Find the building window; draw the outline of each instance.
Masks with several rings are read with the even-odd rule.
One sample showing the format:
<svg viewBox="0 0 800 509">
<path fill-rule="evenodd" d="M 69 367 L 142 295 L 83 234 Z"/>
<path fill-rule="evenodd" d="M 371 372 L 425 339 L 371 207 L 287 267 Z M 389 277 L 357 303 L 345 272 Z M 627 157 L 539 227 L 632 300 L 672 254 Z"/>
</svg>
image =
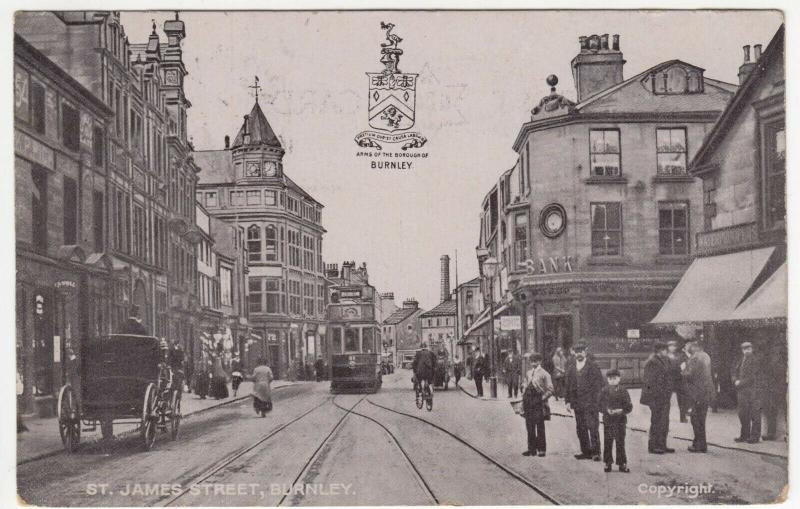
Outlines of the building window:
<svg viewBox="0 0 800 509">
<path fill-rule="evenodd" d="M 79 138 L 80 134 L 79 115 L 78 110 L 63 102 L 62 107 L 62 141 L 64 146 L 74 151 L 79 151 Z"/>
<path fill-rule="evenodd" d="M 782 123 L 766 126 L 764 132 L 764 177 L 763 191 L 765 216 L 768 227 L 784 223 L 786 214 L 785 190 L 786 174 L 786 146 L 785 127 Z"/>
<path fill-rule="evenodd" d="M 205 205 L 209 207 L 214 207 L 218 206 L 217 193 L 218 192 L 206 192 L 205 195 Z"/>
<path fill-rule="evenodd" d="M 247 190 L 246 193 L 246 205 L 259 205 L 261 202 L 261 190 Z"/>
<path fill-rule="evenodd" d="M 104 130 L 100 127 L 95 126 L 93 129 L 93 157 L 94 165 L 99 168 L 103 166 L 104 162 L 104 153 L 105 149 L 104 138 Z"/>
<path fill-rule="evenodd" d="M 31 125 L 37 133 L 44 134 L 46 130 L 45 111 L 45 90 L 44 86 L 34 81 L 31 81 L 30 95 L 31 111 Z"/>
<path fill-rule="evenodd" d="M 473 292 L 472 290 L 468 290 L 466 293 L 465 301 L 466 305 L 471 305 L 473 302 Z"/>
<path fill-rule="evenodd" d="M 287 231 L 289 248 L 289 254 L 288 258 L 290 266 L 297 267 L 301 267 L 301 236 L 299 232 L 290 229 Z"/>
<path fill-rule="evenodd" d="M 277 261 L 277 235 L 275 227 L 272 225 L 268 225 L 265 230 L 265 249 L 266 261 Z"/>
<path fill-rule="evenodd" d="M 514 253 L 516 265 L 517 268 L 524 268 L 525 263 L 528 258 L 528 213 L 519 213 L 514 215 Z"/>
<path fill-rule="evenodd" d="M 260 262 L 262 257 L 261 242 L 261 228 L 255 224 L 248 227 L 247 234 L 247 238 L 248 260 L 252 262 Z"/>
<path fill-rule="evenodd" d="M 230 202 L 232 206 L 240 206 L 244 205 L 244 191 L 230 191 Z"/>
<path fill-rule="evenodd" d="M 134 204 L 133 211 L 133 255 L 144 260 L 147 254 L 145 242 L 146 242 L 146 228 L 144 210 L 141 206 Z"/>
<path fill-rule="evenodd" d="M 713 228 L 713 218 L 716 217 L 716 192 L 718 185 L 718 176 L 714 175 L 712 176 L 706 176 L 703 180 L 702 184 L 703 188 L 703 201 L 704 223 L 704 230 L 708 231 Z"/>
<path fill-rule="evenodd" d="M 617 202 L 609 202 L 605 203 L 591 203 L 591 210 L 592 229 L 591 236 L 592 256 L 613 256 L 622 254 L 622 230 L 621 203 Z"/>
<path fill-rule="evenodd" d="M 63 176 L 63 243 L 66 245 L 72 245 L 77 244 L 78 230 L 78 192 L 77 183 L 71 178 Z"/>
<path fill-rule="evenodd" d="M 590 154 L 591 176 L 612 177 L 617 177 L 621 175 L 620 150 L 620 131 L 617 129 L 594 129 L 590 131 Z"/>
<path fill-rule="evenodd" d="M 685 128 L 659 128 L 656 132 L 657 156 L 657 173 L 660 175 L 686 175 L 687 171 L 687 155 L 686 132 Z"/>
<path fill-rule="evenodd" d="M 659 253 L 665 255 L 681 255 L 688 254 L 689 250 L 688 245 L 688 204 L 684 202 L 659 202 Z"/>
<path fill-rule="evenodd" d="M 35 166 L 32 170 L 32 179 L 33 183 L 31 201 L 32 239 L 33 249 L 41 253 L 46 253 L 48 245 L 48 193 L 47 170 Z"/>
<path fill-rule="evenodd" d="M 104 252 L 104 197 L 102 191 L 93 191 L 93 226 L 94 248 L 95 252 Z"/>
<path fill-rule="evenodd" d="M 276 192 L 272 190 L 265 190 L 264 193 L 265 205 L 269 206 L 273 206 L 276 205 Z"/>
<path fill-rule="evenodd" d="M 227 306 L 232 305 L 231 293 L 232 291 L 232 270 L 228 267 L 220 267 L 220 296 L 221 304 Z"/>
<path fill-rule="evenodd" d="M 254 278 L 252 277 L 248 279 L 248 288 L 249 292 L 248 299 L 248 310 L 252 313 L 259 313 L 263 311 L 262 302 L 262 278 Z"/>
<path fill-rule="evenodd" d="M 265 279 L 264 282 L 266 306 L 266 312 L 276 314 L 281 312 L 280 304 L 281 298 L 280 283 L 280 279 Z"/>
<path fill-rule="evenodd" d="M 302 312 L 301 289 L 301 282 L 294 280 L 289 280 L 289 310 L 291 314 L 300 315 Z"/>
</svg>

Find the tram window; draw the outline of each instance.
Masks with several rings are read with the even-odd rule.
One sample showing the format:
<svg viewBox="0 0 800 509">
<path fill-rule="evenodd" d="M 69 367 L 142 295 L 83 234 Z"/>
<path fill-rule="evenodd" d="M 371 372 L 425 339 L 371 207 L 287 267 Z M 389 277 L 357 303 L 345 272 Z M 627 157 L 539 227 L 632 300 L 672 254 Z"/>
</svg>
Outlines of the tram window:
<svg viewBox="0 0 800 509">
<path fill-rule="evenodd" d="M 375 353 L 374 337 L 374 333 L 373 329 L 367 329 L 362 329 L 362 352 L 367 353 Z"/>
<path fill-rule="evenodd" d="M 355 352 L 359 351 L 359 329 L 355 328 L 346 328 L 345 331 L 345 352 Z"/>
</svg>

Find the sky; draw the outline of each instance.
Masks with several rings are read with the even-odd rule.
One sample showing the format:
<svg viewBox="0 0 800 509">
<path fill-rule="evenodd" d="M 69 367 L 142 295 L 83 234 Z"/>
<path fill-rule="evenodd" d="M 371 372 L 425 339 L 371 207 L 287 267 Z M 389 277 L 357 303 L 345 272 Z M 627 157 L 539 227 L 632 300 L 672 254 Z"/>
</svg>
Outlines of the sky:
<svg viewBox="0 0 800 509">
<path fill-rule="evenodd" d="M 284 172 L 325 206 L 323 254 L 326 263 L 367 262 L 371 282 L 380 292 L 393 291 L 397 302 L 413 296 L 427 310 L 439 303 L 439 260 L 442 253 L 451 255 L 451 284 L 455 284 L 455 259 L 457 255 L 459 283 L 477 276 L 475 249 L 478 242 L 480 204 L 487 191 L 516 160 L 512 145 L 521 125 L 530 119 L 530 111 L 549 90 L 544 80 L 552 73 L 559 77 L 558 92 L 575 100 L 570 61 L 579 51 L 578 36 L 596 34 L 619 34 L 626 79 L 658 63 L 677 58 L 704 68 L 707 77 L 734 83 L 743 58 L 742 45 L 767 44 L 783 20 L 779 11 L 491 11 L 240 12 L 181 12 L 185 24 L 184 59 L 188 72 L 185 89 L 192 106 L 188 113 L 189 133 L 197 150 L 222 149 L 225 134 L 234 137 L 254 102 L 251 86 L 256 75 L 261 79 L 260 105 L 285 148 Z M 381 20 L 396 24 L 393 33 L 402 37 L 400 70 L 419 74 L 414 131 L 426 136 L 428 158 L 415 161 L 411 170 L 374 170 L 358 152 L 353 136 L 367 129 L 367 72 L 380 72 Z M 162 34 L 163 21 L 174 16 L 172 12 L 123 12 L 122 20 L 131 43 L 146 42 L 154 18 Z"/>
</svg>

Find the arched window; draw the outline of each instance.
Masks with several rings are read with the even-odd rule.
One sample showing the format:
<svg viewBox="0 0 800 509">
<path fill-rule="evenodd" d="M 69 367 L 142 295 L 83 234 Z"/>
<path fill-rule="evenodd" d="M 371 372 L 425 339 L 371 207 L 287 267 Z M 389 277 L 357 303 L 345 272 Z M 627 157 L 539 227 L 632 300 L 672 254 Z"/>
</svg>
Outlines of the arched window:
<svg viewBox="0 0 800 509">
<path fill-rule="evenodd" d="M 466 303 L 467 305 L 471 305 L 473 301 L 473 294 L 472 290 L 468 290 L 466 293 Z"/>
<path fill-rule="evenodd" d="M 265 253 L 267 261 L 277 261 L 277 235 L 275 227 L 272 225 L 268 225 L 265 229 Z"/>
<path fill-rule="evenodd" d="M 262 256 L 261 235 L 259 226 L 255 225 L 251 225 L 247 230 L 247 240 L 248 258 L 251 262 L 255 261 L 257 262 L 262 260 Z"/>
</svg>

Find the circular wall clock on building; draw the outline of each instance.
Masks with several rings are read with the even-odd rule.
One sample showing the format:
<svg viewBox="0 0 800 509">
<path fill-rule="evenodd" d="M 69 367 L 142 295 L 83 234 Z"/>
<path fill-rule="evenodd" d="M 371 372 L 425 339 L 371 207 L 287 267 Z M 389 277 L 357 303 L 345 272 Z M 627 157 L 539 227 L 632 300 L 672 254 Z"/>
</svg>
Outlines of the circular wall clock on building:
<svg viewBox="0 0 800 509">
<path fill-rule="evenodd" d="M 251 161 L 246 163 L 246 167 L 245 176 L 248 177 L 261 177 L 261 168 L 259 163 Z"/>
<path fill-rule="evenodd" d="M 567 221 L 566 212 L 563 206 L 557 203 L 553 203 L 544 207 L 540 213 L 539 226 L 543 234 L 550 238 L 556 238 L 565 230 Z"/>
<path fill-rule="evenodd" d="M 276 176 L 277 172 L 277 163 L 274 161 L 265 161 L 264 164 L 264 176 L 270 177 L 275 176 Z"/>
</svg>

